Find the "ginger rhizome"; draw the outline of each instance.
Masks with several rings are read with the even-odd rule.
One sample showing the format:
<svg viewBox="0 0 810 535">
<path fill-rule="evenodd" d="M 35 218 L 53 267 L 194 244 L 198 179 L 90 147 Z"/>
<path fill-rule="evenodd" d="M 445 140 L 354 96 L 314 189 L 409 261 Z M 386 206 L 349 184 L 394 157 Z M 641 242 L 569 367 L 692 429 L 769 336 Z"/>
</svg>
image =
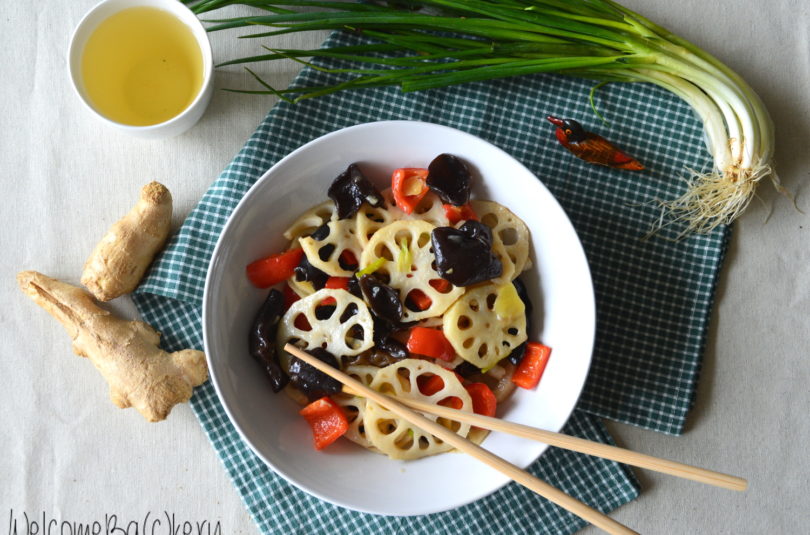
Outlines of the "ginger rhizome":
<svg viewBox="0 0 810 535">
<path fill-rule="evenodd" d="M 81 288 L 53 279 L 35 271 L 25 271 L 18 274 L 17 279 L 22 290 L 61 323 L 73 341 L 73 349 L 76 354 L 89 358 L 109 384 L 111 400 L 120 408 L 135 407 L 149 422 L 164 420 L 175 405 L 186 401 L 192 396 L 192 389 L 205 381 L 208 375 L 204 352 L 189 349 L 168 353 L 158 347 L 160 335 L 145 322 L 124 320 L 97 306 L 91 295 Z"/>
<path fill-rule="evenodd" d="M 163 247 L 171 228 L 172 198 L 168 189 L 160 183 L 153 181 L 142 188 L 139 200 L 131 210 L 111 227 L 97 245 L 85 263 L 81 279 L 82 284 L 100 301 L 107 301 L 131 292 L 135 289 L 157 253 Z"/>
</svg>

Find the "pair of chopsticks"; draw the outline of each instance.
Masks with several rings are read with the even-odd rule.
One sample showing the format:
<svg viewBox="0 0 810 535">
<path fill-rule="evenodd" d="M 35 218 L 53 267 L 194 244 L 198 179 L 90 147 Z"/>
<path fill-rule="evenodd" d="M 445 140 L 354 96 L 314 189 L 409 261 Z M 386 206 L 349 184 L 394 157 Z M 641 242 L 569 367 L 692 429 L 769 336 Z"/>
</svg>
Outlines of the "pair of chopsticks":
<svg viewBox="0 0 810 535">
<path fill-rule="evenodd" d="M 370 389 L 355 379 L 288 343 L 284 350 L 341 382 L 348 391 L 374 401 L 405 420 L 444 441 L 459 450 L 472 456 L 506 475 L 515 481 L 610 534 L 635 534 L 636 532 L 512 464 L 451 431 L 445 427 L 408 408 L 471 424 L 482 428 L 509 433 L 559 447 L 728 489 L 741 491 L 747 489 L 747 482 L 741 478 L 717 472 L 643 454 L 620 448 L 493 418 L 408 399 L 392 397 Z"/>
</svg>

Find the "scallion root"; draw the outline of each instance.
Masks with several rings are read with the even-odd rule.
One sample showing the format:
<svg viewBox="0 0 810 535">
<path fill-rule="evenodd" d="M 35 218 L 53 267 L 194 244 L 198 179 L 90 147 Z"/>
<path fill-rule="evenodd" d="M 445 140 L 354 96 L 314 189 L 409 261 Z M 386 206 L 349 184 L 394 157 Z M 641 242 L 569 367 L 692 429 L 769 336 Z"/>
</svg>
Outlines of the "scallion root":
<svg viewBox="0 0 810 535">
<path fill-rule="evenodd" d="M 662 209 L 662 216 L 654 225 L 648 236 L 656 234 L 662 229 L 671 225 L 683 226 L 677 236 L 678 240 L 692 233 L 708 234 L 720 226 L 730 224 L 745 210 L 753 198 L 756 188 L 761 180 L 770 178 L 778 192 L 788 195 L 770 164 L 760 162 L 746 169 L 732 167 L 722 173 L 716 170 L 707 173 L 689 169 L 690 176 L 685 179 L 688 184 L 686 192 L 676 199 L 669 201 L 658 201 Z"/>
</svg>

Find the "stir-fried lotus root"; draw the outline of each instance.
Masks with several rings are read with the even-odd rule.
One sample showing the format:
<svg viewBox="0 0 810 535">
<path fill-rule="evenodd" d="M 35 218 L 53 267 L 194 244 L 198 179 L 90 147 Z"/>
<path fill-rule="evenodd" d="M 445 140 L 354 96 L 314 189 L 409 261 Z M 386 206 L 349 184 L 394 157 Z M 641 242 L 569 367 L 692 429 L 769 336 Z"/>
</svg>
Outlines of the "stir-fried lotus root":
<svg viewBox="0 0 810 535">
<path fill-rule="evenodd" d="M 337 219 L 334 203 L 330 200 L 319 204 L 311 208 L 298 217 L 283 234 L 286 239 L 290 240 L 289 249 L 300 247 L 299 238 L 306 237 L 326 223 Z M 301 298 L 315 293 L 315 289 L 311 283 L 306 281 L 298 281 L 293 277 L 287 281 L 289 285 Z"/>
<path fill-rule="evenodd" d="M 302 247 L 307 258 L 312 265 L 330 276 L 349 277 L 353 275 L 353 271 L 345 269 L 340 265 L 339 258 L 344 251 L 350 251 L 357 259 L 363 250 L 355 235 L 357 231 L 357 226 L 355 218 L 338 220 L 334 203 L 330 200 L 313 207 L 300 216 L 284 233 L 285 238 L 290 239 L 290 248 Z M 310 283 L 292 280 L 290 285 L 299 295 L 304 296 L 313 293 L 314 289 Z M 313 235 L 316 231 L 321 232 L 321 236 Z M 318 231 L 325 225 L 325 230 Z"/>
<path fill-rule="evenodd" d="M 370 384 L 371 388 L 386 394 L 437 404 L 447 398 L 457 398 L 461 403 L 460 410 L 473 412 L 471 398 L 454 373 L 428 361 L 413 359 L 406 359 L 379 370 Z M 383 453 L 394 459 L 415 459 L 451 450 L 452 446 L 423 431 L 370 400 L 366 403 L 364 426 L 366 436 L 373 446 Z M 448 420 L 425 413 L 425 416 L 447 427 L 461 436 L 466 437 L 470 431 L 470 425 Z M 424 395 L 419 388 L 419 382 L 428 379 L 435 374 L 443 380 L 443 387 L 431 395 Z"/>
<path fill-rule="evenodd" d="M 344 251 L 350 251 L 355 258 L 359 258 L 362 252 L 362 248 L 356 237 L 356 222 L 354 218 L 340 220 L 334 219 L 327 223 L 328 234 L 320 240 L 313 235 L 299 238 L 299 242 L 307 258 L 312 265 L 330 276 L 347 277 L 353 276 L 354 272 L 343 268 L 338 260 Z"/>
<path fill-rule="evenodd" d="M 335 207 L 332 201 L 328 200 L 311 208 L 298 217 L 283 234 L 286 239 L 290 240 L 290 247 L 296 247 L 299 238 L 309 235 L 324 224 L 337 218 Z"/>
<path fill-rule="evenodd" d="M 502 286 L 490 283 L 470 289 L 448 309 L 443 318 L 443 333 L 460 357 L 482 369 L 489 369 L 527 339 L 525 309 L 510 282 Z M 511 300 L 507 307 L 496 307 L 496 300 L 500 297 Z M 509 309 L 509 315 L 498 315 L 499 308 Z"/>
<path fill-rule="evenodd" d="M 365 421 L 366 399 L 361 397 L 345 394 L 339 394 L 332 397 L 336 403 L 343 408 L 349 422 L 349 428 L 344 436 L 348 439 L 366 448 L 376 450 L 366 436 L 365 427 Z M 367 386 L 370 385 L 376 374 L 381 369 L 375 366 L 365 365 L 353 365 L 346 368 L 344 372 Z"/>
<path fill-rule="evenodd" d="M 420 202 L 413 214 L 407 214 L 395 205 L 390 187 L 381 193 L 386 202 L 384 207 L 372 207 L 368 205 L 363 205 L 356 215 L 357 238 L 361 245 L 365 247 L 375 232 L 381 228 L 395 221 L 416 219 L 426 221 L 436 226 L 443 226 L 449 223 L 440 199 L 435 195 L 429 194 Z"/>
<path fill-rule="evenodd" d="M 373 320 L 365 303 L 345 290 L 339 289 L 323 289 L 292 304 L 280 322 L 277 337 L 277 341 L 283 369 L 289 370 L 289 355 L 282 349 L 286 343 L 291 342 L 306 350 L 315 347 L 321 347 L 333 355 L 348 356 L 357 355 L 373 346 Z M 303 330 L 299 318 L 305 318 L 311 330 Z"/>
<path fill-rule="evenodd" d="M 529 230 L 523 221 L 504 206 L 496 202 L 490 201 L 472 200 L 471 206 L 481 221 L 492 229 L 493 242 L 493 250 L 500 258 L 504 266 L 504 273 L 497 279 L 492 282 L 505 283 L 517 277 L 522 272 L 529 267 Z M 512 269 L 507 269 L 511 265 Z"/>
<path fill-rule="evenodd" d="M 397 221 L 378 230 L 365 248 L 360 260 L 361 269 L 383 258 L 387 261 L 376 270 L 375 274 L 387 276 L 389 286 L 398 291 L 401 300 L 404 304 L 408 295 L 415 290 L 419 290 L 431 300 L 431 304 L 426 310 L 414 311 L 404 306 L 402 321 L 408 322 L 441 315 L 456 299 L 464 293 L 464 288 L 450 285 L 450 289 L 443 293 L 436 289 L 430 282 L 442 280 L 432 266 L 435 260 L 431 245 L 431 232 L 435 227 L 426 221 L 415 220 L 411 221 Z"/>
</svg>

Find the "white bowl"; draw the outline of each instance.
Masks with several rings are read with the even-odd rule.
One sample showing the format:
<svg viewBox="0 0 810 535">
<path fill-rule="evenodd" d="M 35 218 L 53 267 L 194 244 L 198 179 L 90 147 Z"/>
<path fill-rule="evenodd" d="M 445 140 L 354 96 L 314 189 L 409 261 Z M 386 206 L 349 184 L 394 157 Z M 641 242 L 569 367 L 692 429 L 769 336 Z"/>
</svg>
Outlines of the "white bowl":
<svg viewBox="0 0 810 535">
<path fill-rule="evenodd" d="M 245 266 L 255 259 L 283 250 L 286 244 L 281 232 L 304 210 L 326 199 L 329 183 L 351 163 L 360 162 L 366 168 L 378 169 L 381 189 L 395 167 L 425 167 L 438 153 L 452 153 L 469 163 L 476 178 L 473 196 L 503 203 L 526 222 L 531 231 L 533 269 L 523 275 L 536 310 L 529 338 L 541 341 L 554 349 L 538 389 L 531 391 L 520 389 L 498 410 L 501 418 L 556 431 L 564 425 L 577 401 L 590 365 L 595 325 L 594 295 L 587 261 L 571 223 L 553 196 L 531 172 L 499 148 L 471 135 L 446 127 L 422 122 L 390 121 L 358 125 L 328 134 L 297 149 L 266 172 L 238 204 L 221 235 L 210 264 L 203 302 L 203 332 L 212 380 L 229 417 L 247 444 L 271 469 L 306 492 L 343 507 L 365 512 L 390 515 L 419 515 L 452 509 L 487 495 L 508 482 L 506 477 L 472 458 L 453 452 L 414 461 L 394 461 L 342 439 L 319 453 L 313 449 L 311 431 L 288 396 L 273 393 L 261 367 L 248 355 L 248 328 L 267 292 L 254 289 L 245 277 Z M 548 447 L 542 444 L 492 432 L 482 446 L 524 468 L 529 465 Z"/>
<path fill-rule="evenodd" d="M 196 124 L 202 116 L 210 101 L 213 91 L 213 57 L 206 30 L 193 12 L 178 0 L 103 0 L 89 11 L 78 24 L 71 38 L 68 54 L 69 75 L 74 89 L 81 100 L 96 118 L 120 131 L 133 136 L 148 139 L 159 139 L 173 137 L 186 131 Z M 96 110 L 86 93 L 82 76 L 81 63 L 85 45 L 95 29 L 103 21 L 118 12 L 132 7 L 148 7 L 159 8 L 172 14 L 190 28 L 202 52 L 203 64 L 203 80 L 199 93 L 189 106 L 178 115 L 161 123 L 145 126 L 134 126 L 121 123 L 110 119 Z"/>
</svg>

